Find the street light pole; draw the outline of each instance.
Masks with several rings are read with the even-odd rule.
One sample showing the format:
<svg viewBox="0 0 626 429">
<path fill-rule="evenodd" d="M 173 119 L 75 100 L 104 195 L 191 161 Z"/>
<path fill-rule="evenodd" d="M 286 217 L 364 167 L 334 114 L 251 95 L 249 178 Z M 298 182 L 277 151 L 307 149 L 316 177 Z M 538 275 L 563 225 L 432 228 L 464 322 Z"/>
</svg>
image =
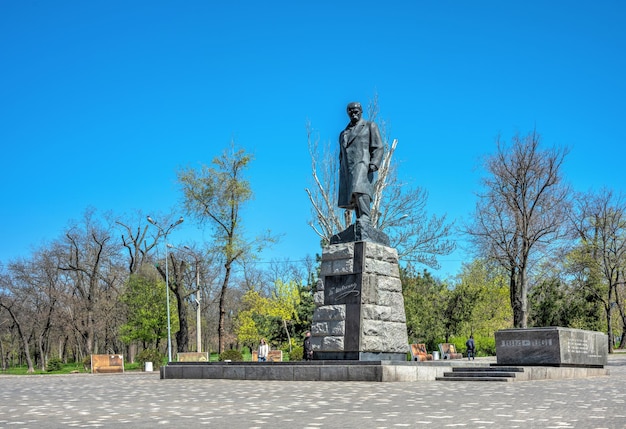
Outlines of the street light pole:
<svg viewBox="0 0 626 429">
<path fill-rule="evenodd" d="M 170 308 L 170 302 L 169 277 L 168 262 L 169 256 L 168 249 L 167 238 L 165 238 L 165 257 L 166 279 L 166 300 L 167 322 L 167 329 L 168 351 L 168 362 L 172 362 L 172 350 L 171 331 Z"/>
<path fill-rule="evenodd" d="M 196 286 L 197 290 L 196 299 L 197 309 L 196 313 L 197 335 L 197 351 L 199 354 L 202 350 L 201 345 L 201 295 L 199 279 L 199 265 L 197 261 L 196 266 Z"/>
<path fill-rule="evenodd" d="M 166 285 L 166 301 L 167 323 L 168 354 L 168 363 L 173 361 L 172 360 L 171 327 L 170 313 L 169 286 L 168 253 L 167 236 L 172 229 L 184 221 L 182 215 L 177 222 L 170 224 L 168 228 L 165 230 L 152 218 L 149 216 L 147 216 L 147 220 L 153 225 L 157 227 L 164 237 L 165 251 Z"/>
</svg>

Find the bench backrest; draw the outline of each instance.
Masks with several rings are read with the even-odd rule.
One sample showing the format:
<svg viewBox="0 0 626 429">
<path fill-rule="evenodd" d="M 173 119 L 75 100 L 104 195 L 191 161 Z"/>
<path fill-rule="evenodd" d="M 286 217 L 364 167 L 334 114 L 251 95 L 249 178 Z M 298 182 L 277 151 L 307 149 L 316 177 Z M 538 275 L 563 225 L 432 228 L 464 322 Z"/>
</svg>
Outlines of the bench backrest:
<svg viewBox="0 0 626 429">
<path fill-rule="evenodd" d="M 268 352 L 267 361 L 270 362 L 282 362 L 283 358 L 282 354 L 282 350 L 269 350 Z M 254 362 L 258 362 L 258 351 L 253 351 L 252 354 L 252 361 Z"/>
<path fill-rule="evenodd" d="M 423 356 L 427 356 L 427 352 L 425 344 L 420 343 L 418 344 L 411 344 L 411 351 L 414 358 L 416 357 Z"/>
<path fill-rule="evenodd" d="M 123 355 L 99 354 L 91 354 L 91 372 L 94 373 L 117 373 L 115 372 L 123 373 L 124 371 Z"/>
<path fill-rule="evenodd" d="M 177 354 L 177 358 L 178 362 L 207 362 L 209 359 L 208 352 L 181 352 Z"/>
</svg>

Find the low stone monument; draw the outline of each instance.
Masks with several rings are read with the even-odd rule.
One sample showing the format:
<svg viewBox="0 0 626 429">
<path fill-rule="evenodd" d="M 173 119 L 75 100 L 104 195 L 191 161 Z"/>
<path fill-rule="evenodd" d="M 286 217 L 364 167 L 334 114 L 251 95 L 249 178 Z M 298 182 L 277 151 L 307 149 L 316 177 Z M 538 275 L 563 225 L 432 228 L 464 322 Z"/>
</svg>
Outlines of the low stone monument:
<svg viewBox="0 0 626 429">
<path fill-rule="evenodd" d="M 599 332 L 559 327 L 547 327 L 543 328 L 511 329 L 497 331 L 495 334 L 497 365 L 553 366 L 580 367 L 602 367 L 607 364 L 608 352 L 608 335 Z"/>
<path fill-rule="evenodd" d="M 405 361 L 409 346 L 407 332 L 402 287 L 399 276 L 397 250 L 374 242 L 359 241 L 330 245 L 323 249 L 320 279 L 315 294 L 316 307 L 311 330 L 311 340 L 314 352 L 314 360 L 345 360 L 378 361 L 384 360 Z"/>
</svg>

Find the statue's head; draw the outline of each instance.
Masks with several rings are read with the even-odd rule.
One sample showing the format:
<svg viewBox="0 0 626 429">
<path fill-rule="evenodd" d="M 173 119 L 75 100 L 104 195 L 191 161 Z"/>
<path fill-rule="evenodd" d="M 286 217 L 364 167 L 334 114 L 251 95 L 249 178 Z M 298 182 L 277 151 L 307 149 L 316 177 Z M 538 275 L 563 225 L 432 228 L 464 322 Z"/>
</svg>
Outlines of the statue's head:
<svg viewBox="0 0 626 429">
<path fill-rule="evenodd" d="M 362 107 L 360 103 L 358 102 L 352 102 L 347 105 L 347 112 L 350 112 L 351 109 L 357 109 L 362 112 Z"/>
<path fill-rule="evenodd" d="M 362 111 L 362 107 L 360 103 L 358 102 L 352 102 L 347 105 L 347 113 L 350 118 L 351 122 L 354 123 L 360 120 L 361 119 Z"/>
</svg>

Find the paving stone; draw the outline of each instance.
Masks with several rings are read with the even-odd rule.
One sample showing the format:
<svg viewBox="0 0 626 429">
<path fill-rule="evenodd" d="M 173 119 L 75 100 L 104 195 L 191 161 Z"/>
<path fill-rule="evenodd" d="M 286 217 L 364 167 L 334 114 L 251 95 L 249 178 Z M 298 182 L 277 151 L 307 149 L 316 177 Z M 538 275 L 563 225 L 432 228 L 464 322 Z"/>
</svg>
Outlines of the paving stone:
<svg viewBox="0 0 626 429">
<path fill-rule="evenodd" d="M 66 428 L 70 427 L 101 428 L 209 427 L 234 429 L 245 428 L 394 428 L 435 426 L 441 428 L 463 427 L 472 428 L 599 428 L 626 428 L 626 354 L 609 355 L 609 376 L 582 379 L 530 381 L 521 383 L 446 382 L 428 381 L 388 383 L 372 382 L 233 380 L 214 380 L 160 379 L 158 373 L 88 374 L 29 376 L 0 376 L 0 428 Z M 328 373 L 319 377 L 328 380 L 333 376 Z"/>
</svg>

